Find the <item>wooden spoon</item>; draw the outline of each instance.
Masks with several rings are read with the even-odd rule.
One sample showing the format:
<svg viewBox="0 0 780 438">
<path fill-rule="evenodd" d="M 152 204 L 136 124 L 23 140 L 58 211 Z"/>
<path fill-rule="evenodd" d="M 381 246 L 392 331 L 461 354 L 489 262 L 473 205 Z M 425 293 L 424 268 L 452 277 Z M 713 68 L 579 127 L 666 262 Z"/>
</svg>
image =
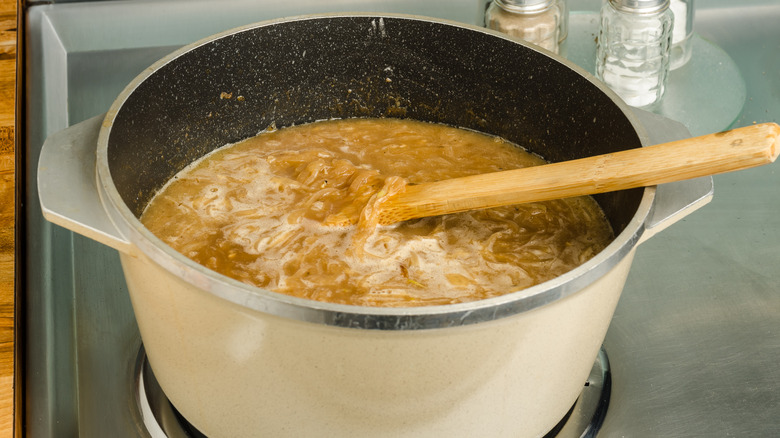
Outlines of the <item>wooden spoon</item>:
<svg viewBox="0 0 780 438">
<path fill-rule="evenodd" d="M 513 170 L 477 175 L 407 186 L 404 191 L 389 197 L 378 205 L 379 224 L 386 225 L 410 219 L 502 206 L 601 193 L 659 184 L 754 167 L 773 162 L 778 156 L 780 128 L 776 123 L 765 123 L 672 142 L 569 161 Z"/>
</svg>

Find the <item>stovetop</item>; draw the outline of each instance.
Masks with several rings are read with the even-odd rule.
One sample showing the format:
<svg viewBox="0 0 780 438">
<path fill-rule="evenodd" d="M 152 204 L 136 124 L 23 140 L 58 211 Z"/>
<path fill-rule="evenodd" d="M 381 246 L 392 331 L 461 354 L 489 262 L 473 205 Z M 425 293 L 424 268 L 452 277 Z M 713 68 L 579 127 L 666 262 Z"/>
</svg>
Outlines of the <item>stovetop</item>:
<svg viewBox="0 0 780 438">
<path fill-rule="evenodd" d="M 28 436 L 147 437 L 135 398 L 137 360 L 141 344 L 116 252 L 91 240 L 50 224 L 41 217 L 35 181 L 38 151 L 47 135 L 106 111 L 124 86 L 147 66 L 182 45 L 229 28 L 261 20 L 304 13 L 346 11 L 411 13 L 480 24 L 485 0 L 360 0 L 279 2 L 254 0 L 207 1 L 140 0 L 32 5 L 27 9 L 26 66 L 25 197 L 22 204 L 27 235 L 23 250 L 25 296 L 24 425 Z M 780 436 L 780 232 L 780 171 L 776 165 L 715 177 L 715 195 L 712 203 L 641 245 L 604 344 L 611 370 L 611 397 L 599 436 Z M 671 73 L 677 95 L 658 111 L 685 124 L 695 134 L 780 119 L 780 8 L 778 1 L 757 1 L 697 0 L 695 26 L 699 56 L 694 51 L 694 64 Z M 574 17 L 572 24 L 586 26 L 600 2 L 596 0 L 569 1 L 571 9 L 585 15 Z M 586 43 L 593 30 L 584 29 L 570 37 L 570 50 Z M 711 65 L 707 72 L 695 70 L 695 66 Z M 733 87 L 712 84 L 724 80 Z"/>
</svg>

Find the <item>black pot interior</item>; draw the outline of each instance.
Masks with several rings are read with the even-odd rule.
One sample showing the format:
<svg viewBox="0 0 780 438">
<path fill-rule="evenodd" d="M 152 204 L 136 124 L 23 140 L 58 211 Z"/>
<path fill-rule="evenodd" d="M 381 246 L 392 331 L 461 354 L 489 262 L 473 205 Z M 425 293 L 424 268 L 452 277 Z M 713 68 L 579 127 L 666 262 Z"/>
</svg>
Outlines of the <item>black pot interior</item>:
<svg viewBox="0 0 780 438">
<path fill-rule="evenodd" d="M 158 189 L 182 168 L 215 148 L 253 136 L 271 124 L 281 127 L 332 118 L 373 117 L 410 118 L 468 128 L 500 136 L 521 145 L 553 162 L 642 146 L 636 131 L 615 103 L 587 79 L 552 58 L 520 44 L 479 30 L 424 20 L 393 17 L 343 17 L 333 16 L 281 22 L 241 31 L 201 45 L 168 62 L 139 84 L 122 105 L 111 128 L 108 147 L 109 170 L 119 194 L 137 217 Z M 642 189 L 600 195 L 596 198 L 619 234 L 636 212 Z"/>
</svg>

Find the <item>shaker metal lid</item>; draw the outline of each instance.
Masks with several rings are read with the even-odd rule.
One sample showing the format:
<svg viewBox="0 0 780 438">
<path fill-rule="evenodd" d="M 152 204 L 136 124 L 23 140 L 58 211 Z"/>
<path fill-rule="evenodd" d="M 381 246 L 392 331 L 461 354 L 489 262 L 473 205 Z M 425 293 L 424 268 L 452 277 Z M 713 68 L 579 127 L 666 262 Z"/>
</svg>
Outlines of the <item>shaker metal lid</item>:
<svg viewBox="0 0 780 438">
<path fill-rule="evenodd" d="M 667 9 L 670 4 L 670 0 L 609 0 L 611 5 L 617 10 L 619 11 L 638 14 L 651 14 L 661 12 Z"/>
<path fill-rule="evenodd" d="M 554 5 L 557 0 L 493 0 L 497 5 L 508 12 L 519 13 L 537 13 L 545 11 Z"/>
</svg>

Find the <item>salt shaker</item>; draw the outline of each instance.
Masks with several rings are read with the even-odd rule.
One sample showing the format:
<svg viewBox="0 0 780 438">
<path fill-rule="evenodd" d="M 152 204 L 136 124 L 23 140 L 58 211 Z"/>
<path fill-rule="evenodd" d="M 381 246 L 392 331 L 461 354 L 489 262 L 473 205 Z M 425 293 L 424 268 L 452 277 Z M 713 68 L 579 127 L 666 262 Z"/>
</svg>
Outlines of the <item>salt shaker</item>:
<svg viewBox="0 0 780 438">
<path fill-rule="evenodd" d="M 672 42 L 670 66 L 672 70 L 679 68 L 686 64 L 690 59 L 692 55 L 692 42 L 693 30 L 694 8 L 694 0 L 671 0 L 670 7 L 674 16 L 674 24 L 672 34 Z"/>
<path fill-rule="evenodd" d="M 568 11 L 565 0 L 493 0 L 485 12 L 485 23 L 486 27 L 497 30 L 537 45 L 558 54 L 562 44 L 568 34 L 567 23 L 567 17 Z"/>
<path fill-rule="evenodd" d="M 670 66 L 670 55 L 674 15 L 669 8 L 670 0 L 605 0 L 601 9 L 600 28 L 597 46 L 596 75 L 630 105 L 637 107 L 647 107 L 659 101 L 663 95 Z"/>
</svg>

